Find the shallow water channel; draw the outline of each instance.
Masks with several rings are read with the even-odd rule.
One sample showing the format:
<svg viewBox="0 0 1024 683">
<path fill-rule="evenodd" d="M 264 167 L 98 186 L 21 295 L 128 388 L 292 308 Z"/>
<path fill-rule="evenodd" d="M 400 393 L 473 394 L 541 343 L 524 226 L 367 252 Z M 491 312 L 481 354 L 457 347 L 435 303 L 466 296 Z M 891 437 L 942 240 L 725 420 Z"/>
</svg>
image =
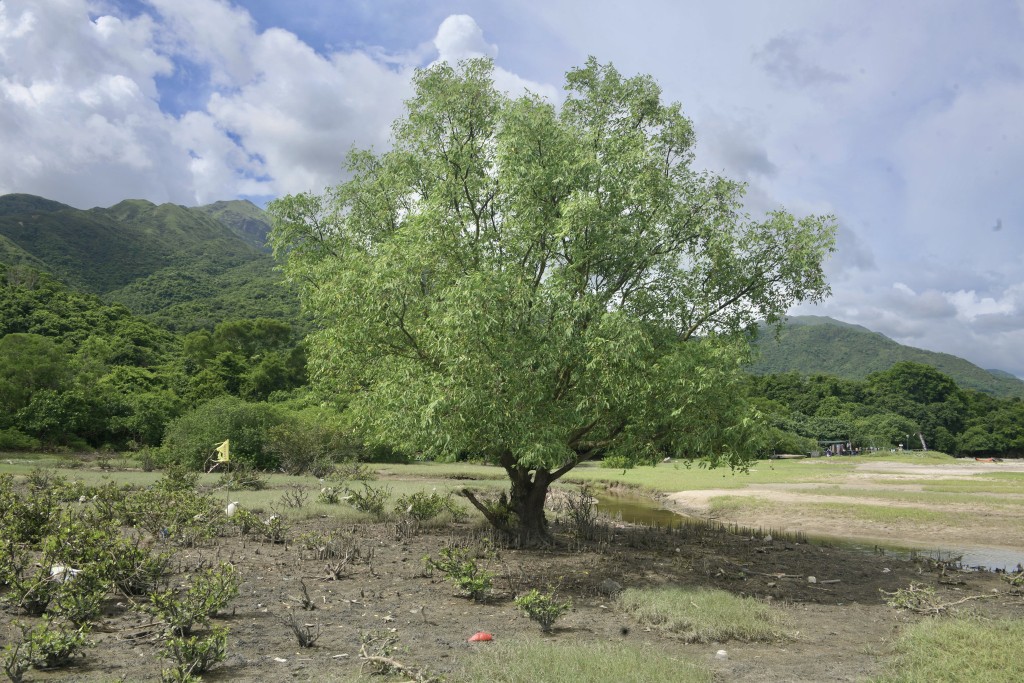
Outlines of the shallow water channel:
<svg viewBox="0 0 1024 683">
<path fill-rule="evenodd" d="M 959 558 L 959 564 L 964 567 L 1011 570 L 1024 563 L 1024 550 L 990 547 L 946 547 L 918 548 L 894 545 L 890 542 L 865 540 L 814 534 L 804 534 L 810 542 L 818 542 L 855 548 L 876 553 L 879 549 L 905 557 L 913 554 L 943 561 Z M 687 519 L 695 519 L 664 508 L 655 500 L 641 495 L 622 495 L 596 494 L 599 513 L 629 523 L 665 527 L 678 524 Z"/>
</svg>

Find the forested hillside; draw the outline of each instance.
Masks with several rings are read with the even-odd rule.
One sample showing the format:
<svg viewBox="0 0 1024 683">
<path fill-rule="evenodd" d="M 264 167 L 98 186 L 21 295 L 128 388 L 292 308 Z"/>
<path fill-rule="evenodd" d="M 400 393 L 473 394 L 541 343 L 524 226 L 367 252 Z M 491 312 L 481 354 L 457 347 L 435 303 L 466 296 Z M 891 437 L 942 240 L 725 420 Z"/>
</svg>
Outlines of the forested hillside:
<svg viewBox="0 0 1024 683">
<path fill-rule="evenodd" d="M 306 329 L 293 294 L 284 286 L 263 246 L 269 225 L 263 212 L 249 202 L 220 202 L 196 209 L 128 200 L 108 209 L 78 210 L 37 196 L 0 196 L 0 448 L 138 448 L 158 446 L 172 460 L 198 465 L 211 443 L 231 437 L 241 456 L 260 465 L 301 469 L 326 453 L 353 452 L 361 447 L 344 425 L 345 396 L 313 397 L 307 386 L 303 339 Z M 764 453 L 813 451 L 821 440 L 847 441 L 857 447 L 919 446 L 922 437 L 930 448 L 967 455 L 1018 455 L 1024 452 L 1024 383 L 1005 373 L 987 372 L 959 358 L 905 347 L 869 330 L 824 318 L 794 318 L 777 339 L 769 333 L 759 339 L 762 355 L 750 377 L 749 394 L 767 420 Z"/>
<path fill-rule="evenodd" d="M 771 332 L 765 332 L 758 339 L 758 358 L 750 369 L 757 375 L 794 372 L 803 375 L 825 374 L 847 379 L 861 380 L 873 373 L 887 370 L 898 362 L 909 361 L 929 366 L 950 377 L 961 387 L 1000 397 L 1024 397 L 1024 381 L 1004 372 L 985 370 L 961 358 L 902 345 L 880 334 L 859 326 L 820 316 L 794 316 L 788 320 L 777 337 Z"/>
<path fill-rule="evenodd" d="M 218 202 L 204 207 L 188 208 L 171 204 L 157 205 L 141 200 L 125 200 L 114 206 L 83 211 L 39 197 L 18 194 L 0 197 L 0 263 L 28 265 L 48 273 L 73 288 L 102 296 L 104 300 L 123 304 L 130 310 L 173 330 L 191 330 L 211 327 L 221 321 L 236 318 L 270 317 L 291 324 L 298 323 L 298 299 L 284 287 L 264 246 L 269 225 L 262 211 L 247 201 Z"/>
</svg>

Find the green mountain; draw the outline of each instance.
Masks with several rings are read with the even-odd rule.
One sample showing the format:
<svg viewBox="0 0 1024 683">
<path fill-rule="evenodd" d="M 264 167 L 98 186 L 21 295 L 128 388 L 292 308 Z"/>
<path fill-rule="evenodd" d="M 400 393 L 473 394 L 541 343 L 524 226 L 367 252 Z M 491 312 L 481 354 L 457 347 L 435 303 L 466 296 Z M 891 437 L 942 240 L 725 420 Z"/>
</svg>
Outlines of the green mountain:
<svg viewBox="0 0 1024 683">
<path fill-rule="evenodd" d="M 770 331 L 762 332 L 757 341 L 758 357 L 751 367 L 752 372 L 758 375 L 794 372 L 805 375 L 824 374 L 850 379 L 862 379 L 872 373 L 886 370 L 899 361 L 911 361 L 931 366 L 956 381 L 959 386 L 999 397 L 1024 397 L 1024 382 L 1006 372 L 985 370 L 961 358 L 949 354 L 933 352 L 902 345 L 881 334 L 860 326 L 820 316 L 795 316 L 788 319 L 777 337 Z"/>
<path fill-rule="evenodd" d="M 265 213 L 254 204 L 246 200 L 236 200 L 232 201 L 220 201 L 198 208 L 222 223 L 245 242 L 258 249 L 268 251 L 266 245 L 267 237 L 271 229 L 271 225 Z"/>
<path fill-rule="evenodd" d="M 265 214 L 251 202 L 233 201 L 192 208 L 171 204 L 156 205 L 144 200 L 125 200 L 111 207 L 80 210 L 30 194 L 0 195 L 0 263 L 27 265 L 47 272 L 75 289 L 101 296 L 104 300 L 124 304 L 134 313 L 141 314 L 171 329 L 186 330 L 209 327 L 228 318 L 270 317 L 294 323 L 299 316 L 297 299 L 283 284 L 263 246 L 270 226 Z"/>
</svg>

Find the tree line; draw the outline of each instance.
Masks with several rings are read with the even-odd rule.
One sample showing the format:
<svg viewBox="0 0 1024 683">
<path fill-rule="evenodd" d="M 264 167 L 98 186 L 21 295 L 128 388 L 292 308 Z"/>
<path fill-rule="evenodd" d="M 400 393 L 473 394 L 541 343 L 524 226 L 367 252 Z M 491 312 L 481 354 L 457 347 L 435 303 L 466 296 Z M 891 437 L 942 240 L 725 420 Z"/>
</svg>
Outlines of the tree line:
<svg viewBox="0 0 1024 683">
<path fill-rule="evenodd" d="M 885 371 L 873 373 L 863 380 L 853 380 L 818 374 L 809 376 L 787 373 L 751 376 L 748 389 L 753 401 L 765 416 L 769 431 L 769 447 L 776 452 L 807 452 L 818 449 L 820 441 L 843 441 L 858 449 L 926 448 L 955 455 L 1020 457 L 1024 452 L 1024 402 L 1019 398 L 1000 399 L 978 391 L 960 388 L 950 377 L 927 365 L 904 360 Z"/>
</svg>

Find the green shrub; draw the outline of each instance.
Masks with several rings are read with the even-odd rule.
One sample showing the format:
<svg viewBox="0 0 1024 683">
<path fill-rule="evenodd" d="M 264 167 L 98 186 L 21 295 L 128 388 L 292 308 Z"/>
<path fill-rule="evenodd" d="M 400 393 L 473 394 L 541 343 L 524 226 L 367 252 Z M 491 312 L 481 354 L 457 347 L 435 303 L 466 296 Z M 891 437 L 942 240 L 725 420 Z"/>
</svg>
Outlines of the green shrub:
<svg viewBox="0 0 1024 683">
<path fill-rule="evenodd" d="M 456 547 L 448 547 L 441 550 L 439 559 L 435 560 L 429 556 L 424 557 L 425 568 L 429 571 L 438 571 L 459 588 L 467 593 L 472 600 L 479 602 L 484 600 L 492 585 L 493 575 L 489 572 L 479 567 L 475 559 L 469 556 L 469 552 L 465 549 Z"/>
<path fill-rule="evenodd" d="M 369 514 L 378 519 L 385 517 L 387 504 L 392 492 L 391 488 L 386 486 L 373 487 L 364 482 L 362 492 L 346 487 L 345 492 L 348 503 L 358 510 Z"/>
<path fill-rule="evenodd" d="M 0 430 L 0 451 L 38 451 L 41 447 L 41 443 L 39 439 L 28 435 L 13 427 Z"/>
<path fill-rule="evenodd" d="M 308 473 L 318 477 L 326 476 L 337 462 L 358 459 L 362 453 L 362 444 L 338 425 L 336 417 L 321 411 L 307 411 L 288 414 L 288 419 L 270 429 L 268 433 L 268 449 L 277 459 L 281 468 L 287 473 L 295 475 Z"/>
<path fill-rule="evenodd" d="M 324 486 L 321 489 L 317 498 L 318 502 L 331 505 L 340 503 L 342 491 L 333 486 Z"/>
<path fill-rule="evenodd" d="M 45 616 L 42 621 L 34 627 L 18 622 L 13 622 L 21 630 L 21 640 L 10 644 L 5 647 L 3 655 L 5 669 L 12 681 L 20 681 L 23 674 L 28 668 L 46 669 L 65 666 L 88 645 L 87 640 L 88 628 L 81 626 L 72 628 Z"/>
<path fill-rule="evenodd" d="M 222 563 L 216 568 L 212 568 L 198 574 L 189 588 L 183 592 L 171 590 L 151 593 L 147 610 L 159 617 L 167 625 L 169 634 L 180 636 L 189 636 L 196 625 L 207 625 L 211 617 L 226 606 L 229 601 L 237 596 L 240 580 L 232 565 L 228 563 Z"/>
<path fill-rule="evenodd" d="M 199 477 L 199 473 L 193 469 L 189 468 L 183 464 L 176 463 L 172 463 L 165 469 L 163 477 L 153 484 L 153 488 L 170 493 L 182 491 L 194 491 L 198 483 Z"/>
<path fill-rule="evenodd" d="M 543 632 L 550 632 L 555 622 L 573 607 L 570 599 L 562 602 L 555 601 L 554 592 L 542 593 L 533 588 L 530 592 L 515 598 L 514 603 L 527 614 L 530 619 L 539 623 Z"/>
<path fill-rule="evenodd" d="M 284 411 L 268 403 L 250 403 L 231 396 L 221 396 L 200 405 L 168 424 L 164 436 L 163 447 L 166 459 L 194 470 L 204 469 L 212 456 L 215 446 L 229 438 L 231 443 L 231 458 L 234 463 L 244 462 L 262 470 L 278 469 L 280 462 L 270 447 L 272 429 L 286 421 L 287 416 Z"/>
<path fill-rule="evenodd" d="M 120 539 L 111 552 L 111 558 L 107 566 L 108 576 L 114 587 L 124 595 L 130 597 L 146 595 L 158 591 L 165 582 L 171 571 L 172 553 L 168 552 L 154 554 L 140 545 L 139 540 Z"/>
<path fill-rule="evenodd" d="M 200 680 L 198 676 L 207 671 L 215 664 L 225 659 L 227 646 L 227 629 L 215 626 L 208 635 L 202 637 L 196 636 L 172 636 L 167 638 L 161 650 L 162 656 L 173 661 L 173 666 L 162 671 L 162 681 L 177 683 L 189 683 Z"/>
<path fill-rule="evenodd" d="M 395 507 L 395 512 L 401 515 L 405 515 L 419 521 L 426 521 L 434 518 L 444 512 L 448 512 L 451 516 L 457 520 L 463 519 L 466 515 L 465 511 L 455 502 L 450 492 L 444 495 L 433 492 L 418 491 L 406 496 L 398 497 Z"/>
</svg>

